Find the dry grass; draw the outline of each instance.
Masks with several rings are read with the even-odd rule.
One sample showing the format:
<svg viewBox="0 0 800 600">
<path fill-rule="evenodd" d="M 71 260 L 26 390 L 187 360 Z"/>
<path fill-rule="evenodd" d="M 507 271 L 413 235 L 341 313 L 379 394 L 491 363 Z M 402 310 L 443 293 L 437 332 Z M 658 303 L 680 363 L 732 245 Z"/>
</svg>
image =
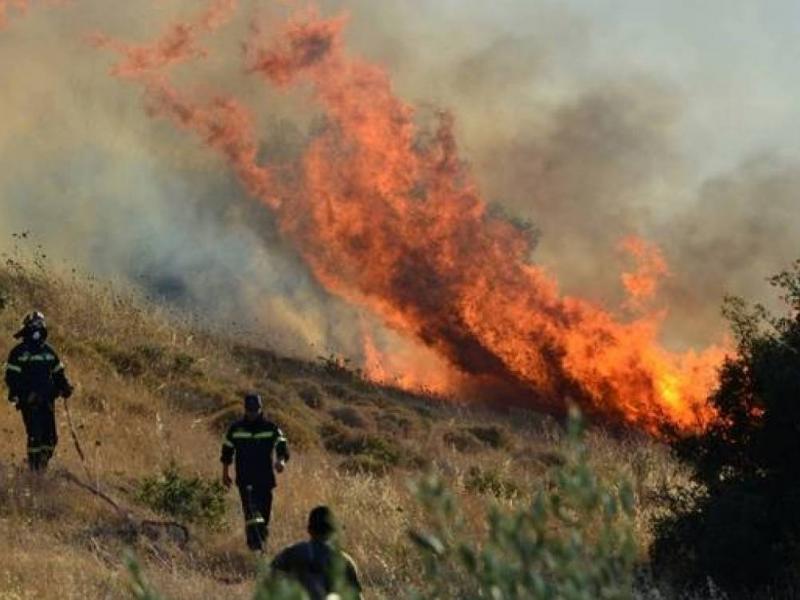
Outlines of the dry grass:
<svg viewBox="0 0 800 600">
<path fill-rule="evenodd" d="M 51 326 L 51 338 L 78 389 L 70 405 L 96 483 L 143 517 L 148 511 L 133 501 L 135 483 L 175 461 L 184 471 L 209 477 L 218 476 L 219 432 L 238 411 L 238 395 L 245 390 L 259 390 L 266 398 L 267 410 L 287 432 L 294 456 L 276 491 L 270 550 L 303 538 L 308 509 L 322 502 L 333 507 L 344 527 L 343 544 L 359 563 L 370 598 L 396 598 L 405 586 L 419 580 L 419 567 L 406 532 L 422 519 L 407 485 L 424 467 L 437 471 L 462 497 L 465 510 L 477 535 L 483 531 L 483 511 L 489 502 L 520 504 L 548 485 L 548 469 L 559 462 L 563 440 L 557 425 L 534 414 L 504 416 L 445 406 L 435 401 L 376 387 L 324 363 L 305 363 L 277 356 L 268 350 L 246 347 L 198 328 L 186 316 L 174 315 L 143 300 L 129 291 L 71 273 L 57 275 L 34 260 L 0 266 L 0 353 L 7 353 L 21 316 L 34 307 L 45 312 Z M 59 468 L 84 473 L 70 439 L 61 405 L 58 409 L 60 442 L 52 472 L 42 479 L 29 477 L 23 470 L 24 440 L 21 418 L 10 408 L 0 404 L 0 537 L 6 545 L 0 567 L 0 599 L 125 598 L 125 579 L 120 558 L 130 543 L 145 562 L 146 572 L 169 599 L 248 598 L 258 564 L 245 550 L 237 497 L 231 492 L 225 528 L 216 532 L 195 529 L 188 549 L 181 550 L 126 538 L 116 514 L 101 502 L 58 477 Z M 684 477 L 663 447 L 644 439 L 618 439 L 597 431 L 589 437 L 594 462 L 604 477 L 628 476 L 635 484 L 642 508 L 637 525 L 646 544 L 656 487 Z M 321 432 L 337 426 L 346 436 L 382 439 L 404 457 L 378 475 L 340 467 L 349 457 L 325 450 Z M 520 493 L 496 496 L 469 483 L 476 469 L 512 483 Z"/>
</svg>

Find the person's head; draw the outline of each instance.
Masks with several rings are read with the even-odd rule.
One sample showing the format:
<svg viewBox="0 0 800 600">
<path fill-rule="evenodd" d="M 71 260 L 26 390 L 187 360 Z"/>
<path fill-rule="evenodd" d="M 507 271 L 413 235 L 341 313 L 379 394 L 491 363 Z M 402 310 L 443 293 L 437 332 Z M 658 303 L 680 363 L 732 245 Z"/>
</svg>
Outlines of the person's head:
<svg viewBox="0 0 800 600">
<path fill-rule="evenodd" d="M 22 327 L 13 337 L 24 340 L 27 344 L 36 346 L 44 344 L 48 334 L 44 315 L 38 311 L 34 311 L 25 316 Z"/>
<path fill-rule="evenodd" d="M 245 418 L 249 420 L 256 420 L 262 413 L 263 404 L 261 397 L 257 394 L 250 393 L 244 397 L 244 402 Z"/>
<path fill-rule="evenodd" d="M 311 537 L 316 540 L 325 541 L 329 540 L 337 532 L 337 526 L 332 511 L 326 506 L 318 506 L 310 511 L 308 522 L 308 532 Z"/>
</svg>

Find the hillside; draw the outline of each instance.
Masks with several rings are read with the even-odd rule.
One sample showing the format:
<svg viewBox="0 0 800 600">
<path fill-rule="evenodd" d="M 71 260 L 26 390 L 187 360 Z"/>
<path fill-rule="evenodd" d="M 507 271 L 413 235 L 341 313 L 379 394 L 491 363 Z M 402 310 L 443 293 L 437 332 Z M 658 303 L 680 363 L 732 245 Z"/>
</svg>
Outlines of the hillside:
<svg viewBox="0 0 800 600">
<path fill-rule="evenodd" d="M 238 499 L 233 491 L 226 496 L 226 512 L 216 527 L 188 522 L 191 538 L 186 546 L 133 534 L 122 517 L 107 503 L 66 479 L 67 471 L 101 489 L 140 518 L 172 518 L 156 514 L 140 500 L 142 483 L 174 466 L 182 476 L 215 479 L 219 476 L 219 442 L 224 426 L 238 413 L 240 393 L 255 389 L 264 396 L 267 414 L 285 429 L 293 455 L 286 473 L 280 477 L 273 516 L 270 551 L 303 537 L 307 510 L 320 502 L 332 505 L 344 526 L 344 545 L 358 562 L 370 598 L 392 598 L 421 574 L 407 534 L 422 518 L 407 484 L 429 470 L 440 475 L 461 497 L 475 535 L 483 533 L 483 510 L 491 503 L 517 505 L 549 485 L 549 468 L 560 461 L 563 431 L 552 419 L 532 412 L 496 413 L 375 385 L 333 358 L 307 362 L 282 356 L 255 343 L 257 331 L 245 337 L 212 333 L 191 316 L 173 314 L 124 289 L 71 272 L 59 273 L 41 260 L 9 258 L 0 268 L 0 351 L 6 356 L 21 317 L 34 307 L 47 314 L 51 337 L 78 388 L 69 406 L 88 464 L 82 464 L 71 439 L 62 403 L 57 406 L 60 442 L 51 470 L 43 479 L 29 476 L 24 467 L 24 435 L 20 417 L 11 407 L 0 403 L 0 536 L 5 545 L 0 572 L 0 599 L 125 598 L 128 576 L 121 557 L 132 545 L 148 577 L 172 599 L 250 598 L 258 562 L 245 551 Z M 634 435 L 614 436 L 595 429 L 588 436 L 592 462 L 603 478 L 627 477 L 633 482 L 638 502 L 636 525 L 642 555 L 649 540 L 649 523 L 658 508 L 652 491 L 683 476 L 662 445 Z"/>
</svg>

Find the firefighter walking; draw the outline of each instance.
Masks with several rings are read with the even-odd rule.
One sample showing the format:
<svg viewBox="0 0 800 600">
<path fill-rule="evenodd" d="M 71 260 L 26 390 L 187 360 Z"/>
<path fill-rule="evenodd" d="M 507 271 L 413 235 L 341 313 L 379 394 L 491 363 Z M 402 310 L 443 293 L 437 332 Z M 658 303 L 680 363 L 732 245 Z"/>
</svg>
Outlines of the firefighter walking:
<svg viewBox="0 0 800 600">
<path fill-rule="evenodd" d="M 5 367 L 5 381 L 8 388 L 10 402 L 21 412 L 27 436 L 27 457 L 29 468 L 34 471 L 45 470 L 57 444 L 57 431 L 55 419 L 55 400 L 60 396 L 66 399 L 71 396 L 73 389 L 66 376 L 64 367 L 53 348 L 46 341 L 48 333 L 44 315 L 37 311 L 25 316 L 22 329 L 15 334 L 13 338 L 22 340 L 11 351 Z"/>
<path fill-rule="evenodd" d="M 222 482 L 227 487 L 231 487 L 230 465 L 235 461 L 236 476 L 235 480 L 240 496 L 244 513 L 247 545 L 252 551 L 263 551 L 268 537 L 274 489 L 276 485 L 275 472 L 282 472 L 289 457 L 287 441 L 280 429 L 276 425 L 265 418 L 262 411 L 262 401 L 259 395 L 251 394 L 244 397 L 244 417 L 232 424 L 226 433 L 222 444 L 221 459 L 223 466 Z"/>
</svg>

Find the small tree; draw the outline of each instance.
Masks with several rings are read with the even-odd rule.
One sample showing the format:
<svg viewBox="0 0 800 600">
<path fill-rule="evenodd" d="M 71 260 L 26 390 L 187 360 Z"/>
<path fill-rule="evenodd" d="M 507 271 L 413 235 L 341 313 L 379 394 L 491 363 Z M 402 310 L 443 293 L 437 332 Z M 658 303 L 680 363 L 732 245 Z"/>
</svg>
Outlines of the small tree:
<svg viewBox="0 0 800 600">
<path fill-rule="evenodd" d="M 727 298 L 724 309 L 737 341 L 737 356 L 727 358 L 720 372 L 718 387 L 710 398 L 720 418 L 703 433 L 674 441 L 678 456 L 694 467 L 694 488 L 670 496 L 673 512 L 658 524 L 652 559 L 658 569 L 692 585 L 702 583 L 708 576 L 732 595 L 752 592 L 795 576 L 800 560 L 800 267 L 799 260 L 791 269 L 771 278 L 772 285 L 779 289 L 788 310 L 785 316 L 773 317 L 761 306 L 750 307 L 740 298 Z"/>
</svg>

